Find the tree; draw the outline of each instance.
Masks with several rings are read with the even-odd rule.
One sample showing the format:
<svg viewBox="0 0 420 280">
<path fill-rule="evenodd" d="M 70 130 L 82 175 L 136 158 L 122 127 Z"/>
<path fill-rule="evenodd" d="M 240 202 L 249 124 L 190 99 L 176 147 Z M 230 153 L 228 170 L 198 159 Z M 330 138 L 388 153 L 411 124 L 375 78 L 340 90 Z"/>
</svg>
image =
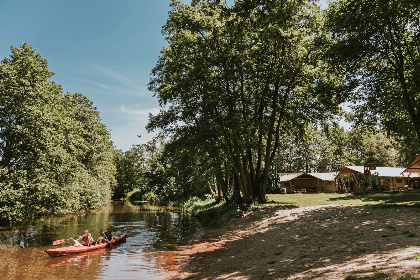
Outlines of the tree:
<svg viewBox="0 0 420 280">
<path fill-rule="evenodd" d="M 147 165 L 146 160 L 144 156 L 144 149 L 143 145 L 134 145 L 127 152 L 117 151 L 114 159 L 117 171 L 116 176 L 116 184 L 113 190 L 113 199 L 117 199 L 126 198 L 128 194 L 135 189 L 140 190 L 144 193 L 142 190 L 146 188 L 147 181 L 146 183 L 145 177 L 147 170 Z"/>
<path fill-rule="evenodd" d="M 104 125 L 100 123 L 99 113 L 90 101 L 81 94 L 62 94 L 62 87 L 49 80 L 55 74 L 48 70 L 47 61 L 29 45 L 24 44 L 19 47 L 12 47 L 10 58 L 3 59 L 0 66 L 0 223 L 14 222 L 40 215 L 66 213 L 82 209 L 98 207 L 110 201 L 111 186 L 114 182 L 114 166 L 112 160 L 113 147 L 109 134 Z"/>
<path fill-rule="evenodd" d="M 155 92 L 163 108 L 159 114 L 150 118 L 148 130 L 161 129 L 165 133 L 173 133 L 176 139 L 191 139 L 190 144 L 200 147 L 193 150 L 208 151 L 209 159 L 215 164 L 227 161 L 230 166 L 224 166 L 224 173 L 233 171 L 235 181 L 239 186 L 243 199 L 248 202 L 254 199 L 264 201 L 271 165 L 276 155 L 282 135 L 291 134 L 293 130 L 312 122 L 327 118 L 334 112 L 338 112 L 337 105 L 341 99 L 326 89 L 333 80 L 329 78 L 325 66 L 319 61 L 320 49 L 316 42 L 322 25 L 318 17 L 319 8 L 310 1 L 237 1 L 233 7 L 227 7 L 223 1 L 192 1 L 190 6 L 174 0 L 168 21 L 163 30 L 168 42 L 168 47 L 163 49 L 153 73 L 150 89 Z"/>
<path fill-rule="evenodd" d="M 349 164 L 351 159 L 351 155 L 348 148 L 349 142 L 349 138 L 348 133 L 336 122 L 326 122 L 320 127 L 316 127 L 312 125 L 308 125 L 299 132 L 295 130 L 295 134 L 283 138 L 278 153 L 279 155 L 275 161 L 278 169 L 280 173 L 316 172 L 335 172 L 339 170 L 344 166 Z"/>
<path fill-rule="evenodd" d="M 331 123 L 325 123 L 322 127 L 320 132 L 322 136 L 322 142 L 318 147 L 319 155 L 319 161 L 317 165 L 318 167 L 317 172 L 335 172 L 339 170 L 346 165 L 351 165 L 351 156 L 350 152 L 348 148 L 349 144 L 349 138 L 348 133 L 336 122 Z"/>
<path fill-rule="evenodd" d="M 109 132 L 101 121 L 98 110 L 88 98 L 79 93 L 72 94 L 66 93 L 63 97 L 64 106 L 66 117 L 61 120 L 65 123 L 61 126 L 65 129 L 66 141 L 59 143 L 70 156 L 75 164 L 70 171 L 71 178 L 68 182 L 72 187 L 77 189 L 80 196 L 80 202 L 82 207 L 94 208 L 105 204 L 109 202 L 111 198 L 111 189 L 115 182 L 115 176 L 116 168 L 113 161 L 115 151 L 111 140 Z"/>
<path fill-rule="evenodd" d="M 0 167 L 4 168 L 7 167 L 12 169 L 19 168 L 24 168 L 36 162 L 34 151 L 39 147 L 31 145 L 31 134 L 35 133 L 37 137 L 44 137 L 44 124 L 49 122 L 54 118 L 56 110 L 50 111 L 43 101 L 47 99 L 49 103 L 58 105 L 59 101 L 58 95 L 62 91 L 61 87 L 47 80 L 55 74 L 47 69 L 47 62 L 28 45 L 24 44 L 20 49 L 13 47 L 11 48 L 12 52 L 10 59 L 4 59 L 1 64 L 0 81 L 0 133 L 1 163 Z M 37 144 L 43 145 L 41 141 Z"/>
<path fill-rule="evenodd" d="M 398 154 L 395 141 L 384 131 L 373 130 L 369 131 L 356 128 L 349 132 L 349 140 L 348 147 L 352 157 L 350 162 L 349 160 L 349 165 L 367 165 L 371 166 L 394 167 L 398 166 Z"/>
<path fill-rule="evenodd" d="M 357 119 L 356 127 L 361 123 L 374 124 L 378 122 L 388 131 L 406 141 L 417 139 L 417 146 L 412 148 L 419 150 L 420 145 L 420 7 L 417 0 L 374 0 L 370 1 L 358 0 L 340 0 L 331 2 L 327 16 L 327 25 L 334 39 L 329 54 L 334 58 L 336 65 L 341 65 L 348 76 L 347 83 L 353 86 L 352 98 Z"/>
</svg>

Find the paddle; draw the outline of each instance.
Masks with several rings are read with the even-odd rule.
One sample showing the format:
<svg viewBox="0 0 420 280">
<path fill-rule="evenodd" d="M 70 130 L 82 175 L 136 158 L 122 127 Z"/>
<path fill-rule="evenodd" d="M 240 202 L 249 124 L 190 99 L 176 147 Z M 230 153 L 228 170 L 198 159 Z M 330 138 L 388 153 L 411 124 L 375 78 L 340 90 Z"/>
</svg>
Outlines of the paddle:
<svg viewBox="0 0 420 280">
<path fill-rule="evenodd" d="M 60 239 L 62 240 L 57 240 L 53 242 L 53 245 L 58 245 L 63 243 L 67 241 L 69 239 Z"/>
</svg>

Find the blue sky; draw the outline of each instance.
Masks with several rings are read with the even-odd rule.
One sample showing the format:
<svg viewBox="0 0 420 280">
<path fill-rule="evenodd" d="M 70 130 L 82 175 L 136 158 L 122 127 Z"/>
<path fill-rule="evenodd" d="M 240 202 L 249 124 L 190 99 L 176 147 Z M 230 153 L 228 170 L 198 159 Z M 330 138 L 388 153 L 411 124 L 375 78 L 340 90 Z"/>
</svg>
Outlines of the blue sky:
<svg viewBox="0 0 420 280">
<path fill-rule="evenodd" d="M 17 0 L 0 0 L 0 58 L 8 57 L 10 53 L 10 45 L 18 46 L 25 42 L 29 44 L 48 61 L 49 69 L 56 73 L 52 80 L 63 86 L 64 92 L 81 93 L 89 98 L 99 110 L 102 121 L 111 132 L 111 137 L 117 148 L 126 151 L 134 144 L 147 143 L 152 137 L 145 129 L 149 113 L 157 113 L 159 109 L 158 101 L 147 89 L 151 70 L 156 64 L 160 51 L 166 43 L 160 31 L 168 16 L 170 0 Z"/>
<path fill-rule="evenodd" d="M 160 51 L 166 43 L 160 29 L 165 23 L 168 15 L 170 0 L 70 0 L 0 0 L 0 58 L 10 56 L 10 45 L 17 46 L 25 42 L 31 45 L 48 61 L 49 69 L 57 74 L 51 79 L 63 86 L 64 92 L 81 93 L 89 98 L 99 110 L 102 121 L 111 131 L 111 136 L 117 148 L 127 150 L 134 144 L 144 143 L 151 139 L 144 128 L 147 123 L 149 112 L 158 112 L 158 102 L 147 89 L 151 70 L 156 64 Z"/>
</svg>

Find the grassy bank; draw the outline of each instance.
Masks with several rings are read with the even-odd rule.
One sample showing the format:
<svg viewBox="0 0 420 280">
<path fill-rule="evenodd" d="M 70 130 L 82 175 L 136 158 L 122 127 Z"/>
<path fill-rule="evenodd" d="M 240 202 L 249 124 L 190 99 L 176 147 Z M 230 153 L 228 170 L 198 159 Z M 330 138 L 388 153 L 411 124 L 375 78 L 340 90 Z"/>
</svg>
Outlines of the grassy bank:
<svg viewBox="0 0 420 280">
<path fill-rule="evenodd" d="M 214 220 L 221 226 L 207 228 L 200 232 L 200 236 L 194 242 L 194 246 L 188 249 L 188 266 L 182 266 L 182 272 L 192 273 L 194 279 L 214 278 L 216 274 L 220 278 L 234 275 L 238 278 L 249 279 L 263 275 L 271 279 L 299 278 L 304 279 L 336 279 L 357 280 L 378 279 L 401 280 L 420 280 L 418 272 L 420 253 L 418 243 L 418 216 L 420 212 L 420 193 L 402 192 L 398 193 L 370 193 L 361 195 L 341 194 L 307 194 L 267 195 L 268 203 L 261 205 L 248 205 L 247 213 L 241 219 L 233 218 L 227 220 L 229 206 L 234 214 L 234 204 L 226 205 L 218 203 L 209 197 L 206 201 L 198 200 L 190 204 L 192 212 L 199 217 L 206 217 L 208 222 Z M 347 205 L 351 207 L 316 207 L 320 205 Z"/>
<path fill-rule="evenodd" d="M 416 192 L 398 192 L 393 193 L 371 193 L 355 195 L 351 194 L 324 193 L 302 194 L 267 194 L 267 203 L 263 204 L 252 204 L 245 207 L 240 207 L 233 203 L 226 204 L 221 202 L 217 202 L 215 198 L 208 197 L 205 201 L 194 197 L 182 205 L 182 208 L 187 211 L 203 225 L 220 225 L 226 222 L 232 217 L 241 217 L 244 211 L 248 211 L 262 207 L 283 207 L 288 208 L 321 205 L 337 205 L 364 206 L 368 205 L 381 207 L 404 206 L 420 207 L 420 193 Z"/>
<path fill-rule="evenodd" d="M 371 193 L 355 195 L 351 194 L 324 193 L 302 194 L 267 194 L 267 205 L 279 205 L 291 207 L 322 205 L 366 205 L 389 206 L 397 205 L 402 206 L 420 206 L 420 193 L 416 192 L 397 192 L 393 193 Z"/>
<path fill-rule="evenodd" d="M 226 222 L 232 217 L 238 217 L 242 216 L 243 210 L 241 210 L 239 206 L 233 203 L 228 203 L 218 202 L 214 197 L 208 197 L 204 200 L 198 199 L 200 198 L 193 197 L 183 204 L 182 208 L 190 213 L 192 217 L 193 217 L 203 225 L 207 226 L 211 225 L 216 226 L 220 225 Z"/>
</svg>

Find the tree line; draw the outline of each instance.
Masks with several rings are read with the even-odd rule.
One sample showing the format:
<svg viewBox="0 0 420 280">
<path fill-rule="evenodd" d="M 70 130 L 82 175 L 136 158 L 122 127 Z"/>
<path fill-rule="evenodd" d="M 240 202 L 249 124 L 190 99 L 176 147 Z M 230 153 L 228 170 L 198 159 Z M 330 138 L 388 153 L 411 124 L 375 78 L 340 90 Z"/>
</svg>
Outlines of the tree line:
<svg viewBox="0 0 420 280">
<path fill-rule="evenodd" d="M 117 188 L 114 193 L 114 198 L 124 198 L 154 201 L 165 204 L 176 201 L 180 202 L 185 201 L 193 197 L 204 198 L 208 195 L 215 197 L 219 201 L 224 201 L 224 194 L 206 153 L 192 155 L 189 147 L 180 148 L 179 143 L 174 144 L 170 138 L 159 137 L 145 144 L 133 145 L 131 149 L 125 152 L 119 151 L 117 158 L 118 163 Z M 385 131 L 377 129 L 368 132 L 363 129 L 357 128 L 346 130 L 336 122 L 326 122 L 322 127 L 318 128 L 311 126 L 306 127 L 302 135 L 297 134 L 289 136 L 284 140 L 277 151 L 278 155 L 273 161 L 268 175 L 267 192 L 275 193 L 280 191 L 279 174 L 284 173 L 295 173 L 306 172 L 310 173 L 323 172 L 337 172 L 344 166 L 382 166 L 389 167 L 406 166 L 403 149 L 403 145 Z M 234 183 L 232 178 L 233 174 L 227 172 L 223 180 L 227 181 L 226 194 L 228 201 L 234 200 Z M 413 158 L 408 155 L 411 164 Z"/>
<path fill-rule="evenodd" d="M 189 5 L 173 0 L 167 22 L 161 29 L 167 41 L 151 74 L 150 90 L 161 103 L 160 113 L 149 116 L 148 131 L 159 131 L 159 136 L 146 144 L 136 145 L 126 152 L 115 150 L 95 106 L 81 94 L 63 94 L 60 86 L 49 80 L 54 74 L 47 69 L 47 62 L 28 45 L 12 49 L 11 57 L 2 61 L 0 73 L 0 157 L 0 221 L 17 220 L 36 215 L 64 213 L 99 206 L 114 198 L 146 199 L 167 202 L 211 195 L 225 202 L 248 203 L 256 200 L 264 203 L 266 192 L 275 189 L 278 172 L 321 172 L 336 171 L 345 165 L 405 166 L 413 160 L 420 147 L 420 11 L 416 0 L 334 0 L 325 11 L 314 0 L 242 0 L 230 5 L 221 0 L 192 0 Z M 351 129 L 345 130 L 336 122 L 341 117 L 354 124 Z"/>
<path fill-rule="evenodd" d="M 400 144 L 400 164 L 407 164 L 419 149 L 420 137 L 418 126 L 420 119 L 420 51 L 420 35 L 419 7 L 417 1 L 361 0 L 334 0 L 324 12 L 315 1 L 305 0 L 249 0 L 237 1 L 231 6 L 220 0 L 194 0 L 189 4 L 183 4 L 178 0 L 172 0 L 168 21 L 162 30 L 169 45 L 162 50 L 156 66 L 152 71 L 152 78 L 149 88 L 159 100 L 162 108 L 159 114 L 150 117 L 148 128 L 171 136 L 169 147 L 174 153 L 189 158 L 194 157 L 198 164 L 211 174 L 221 199 L 225 201 L 234 200 L 238 202 L 264 201 L 274 162 L 283 162 L 291 164 L 302 157 L 307 167 L 315 160 L 311 151 L 310 139 L 317 136 L 308 129 L 323 129 L 327 123 L 343 113 L 342 104 L 347 102 L 353 113 L 346 114 L 360 132 L 359 143 L 369 140 L 375 144 L 383 140 L 383 135 L 391 137 Z M 342 146 L 335 165 L 349 162 L 345 154 L 348 146 Z M 294 146 L 294 155 L 285 146 Z M 330 152 L 327 146 L 322 153 Z"/>
<path fill-rule="evenodd" d="M 4 224 L 28 219 L 35 216 L 67 213 L 85 209 L 97 208 L 109 202 L 111 195 L 111 188 L 114 184 L 116 168 L 113 162 L 113 147 L 108 131 L 99 118 L 99 113 L 90 100 L 81 94 L 63 93 L 62 87 L 49 79 L 55 74 L 48 69 L 48 63 L 29 45 L 25 43 L 19 47 L 11 47 L 10 57 L 2 59 L 0 67 L 0 223 Z"/>
</svg>

